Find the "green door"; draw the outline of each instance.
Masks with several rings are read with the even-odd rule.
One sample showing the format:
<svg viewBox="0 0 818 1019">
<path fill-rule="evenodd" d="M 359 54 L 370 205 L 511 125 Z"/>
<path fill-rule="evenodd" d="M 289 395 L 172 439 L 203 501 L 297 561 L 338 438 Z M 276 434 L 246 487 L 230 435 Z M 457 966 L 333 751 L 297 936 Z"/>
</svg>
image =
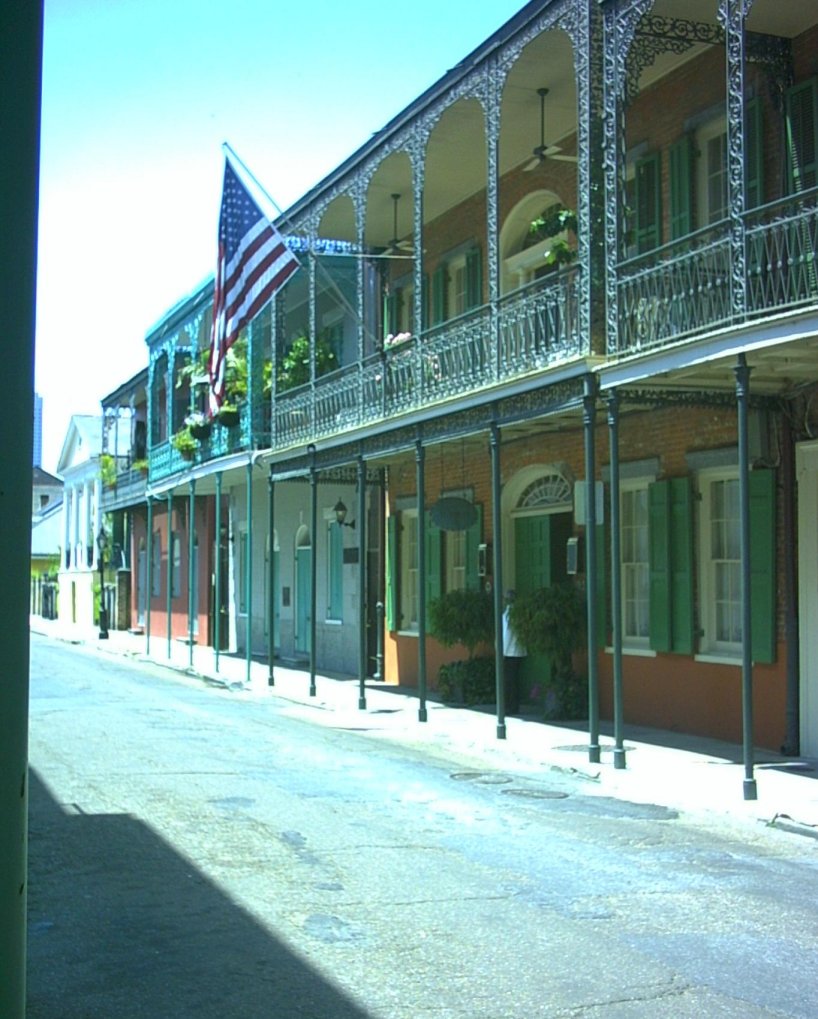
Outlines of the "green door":
<svg viewBox="0 0 818 1019">
<path fill-rule="evenodd" d="M 295 651 L 304 654 L 309 654 L 311 559 L 312 551 L 310 547 L 301 547 L 296 550 L 296 622 Z"/>
<path fill-rule="evenodd" d="M 521 595 L 566 579 L 566 542 L 571 533 L 571 513 L 559 513 L 546 515 L 516 518 L 514 522 L 516 591 Z M 549 656 L 529 653 L 524 661 L 520 676 L 521 703 L 535 701 L 541 703 L 551 676 L 551 662 Z"/>
</svg>

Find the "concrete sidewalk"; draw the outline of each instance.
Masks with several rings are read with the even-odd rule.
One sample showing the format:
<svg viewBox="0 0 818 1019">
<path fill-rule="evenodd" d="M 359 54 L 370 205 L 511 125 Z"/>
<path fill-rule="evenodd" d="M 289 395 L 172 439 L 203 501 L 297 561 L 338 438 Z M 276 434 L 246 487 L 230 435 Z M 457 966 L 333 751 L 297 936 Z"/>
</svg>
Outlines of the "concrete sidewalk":
<svg viewBox="0 0 818 1019">
<path fill-rule="evenodd" d="M 359 708 L 360 689 L 357 680 L 317 675 L 315 696 L 310 697 L 308 671 L 275 664 L 273 688 L 269 686 L 267 661 L 251 661 L 249 671 L 244 657 L 222 653 L 217 664 L 214 650 L 152 634 L 149 654 L 145 636 L 112 629 L 108 640 L 99 640 L 97 632 L 31 616 L 31 630 L 51 638 L 85 646 L 96 651 L 149 662 L 234 691 L 236 695 L 256 699 L 277 698 L 306 713 L 317 724 L 362 731 L 371 736 L 455 754 L 465 767 L 523 773 L 557 770 L 584 777 L 589 793 L 661 805 L 684 812 L 759 826 L 764 824 L 818 838 L 818 760 L 786 758 L 761 749 L 754 755 L 758 800 L 746 801 L 743 795 L 744 768 L 742 746 L 705 738 L 633 726 L 625 726 L 626 769 L 614 768 L 610 725 L 603 723 L 601 764 L 589 763 L 587 724 L 553 725 L 531 718 L 508 717 L 506 739 L 497 739 L 497 721 L 493 712 L 449 706 L 427 699 L 428 722 L 418 721 L 418 693 L 367 680 L 365 691 L 366 709 Z"/>
</svg>

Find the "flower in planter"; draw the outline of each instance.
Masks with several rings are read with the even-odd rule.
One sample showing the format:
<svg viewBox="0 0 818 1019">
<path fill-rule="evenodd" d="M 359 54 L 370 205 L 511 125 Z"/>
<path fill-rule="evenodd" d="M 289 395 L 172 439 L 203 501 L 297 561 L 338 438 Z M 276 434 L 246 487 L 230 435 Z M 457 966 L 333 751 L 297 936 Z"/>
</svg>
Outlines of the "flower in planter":
<svg viewBox="0 0 818 1019">
<path fill-rule="evenodd" d="M 185 424 L 194 438 L 198 440 L 206 439 L 209 435 L 212 427 L 212 423 L 210 419 L 202 413 L 197 411 L 189 414 L 185 420 Z"/>
<path fill-rule="evenodd" d="M 238 425 L 240 421 L 240 411 L 237 405 L 224 402 L 217 412 L 217 418 L 222 425 L 229 428 Z"/>
<path fill-rule="evenodd" d="M 189 460 L 193 459 L 198 448 L 198 442 L 191 433 L 189 427 L 185 426 L 174 435 L 171 441 L 172 446 L 184 459 Z"/>
<path fill-rule="evenodd" d="M 407 342 L 412 339 L 412 334 L 409 332 L 399 332 L 401 333 L 387 335 L 384 341 L 384 351 L 395 347 Z"/>
</svg>

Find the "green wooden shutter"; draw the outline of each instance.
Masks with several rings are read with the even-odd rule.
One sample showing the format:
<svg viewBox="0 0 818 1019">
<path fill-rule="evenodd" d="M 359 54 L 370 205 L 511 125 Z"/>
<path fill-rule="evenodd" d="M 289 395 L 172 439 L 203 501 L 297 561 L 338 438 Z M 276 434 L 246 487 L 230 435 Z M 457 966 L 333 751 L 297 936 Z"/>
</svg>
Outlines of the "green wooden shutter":
<svg viewBox="0 0 818 1019">
<path fill-rule="evenodd" d="M 787 154 L 788 189 L 791 193 L 803 191 L 813 187 L 818 183 L 818 100 L 816 84 L 818 79 L 813 78 L 789 89 L 786 95 L 786 119 L 785 123 Z"/>
<path fill-rule="evenodd" d="M 387 630 L 392 631 L 398 629 L 398 612 L 399 608 L 398 587 L 399 578 L 398 563 L 398 537 L 399 533 L 397 516 L 391 514 L 387 519 L 387 542 L 385 564 L 386 569 L 385 584 L 385 617 Z"/>
<path fill-rule="evenodd" d="M 745 203 L 747 208 L 751 209 L 764 204 L 764 167 L 763 106 L 760 98 L 754 98 L 747 103 L 745 112 L 746 118 L 745 141 Z"/>
<path fill-rule="evenodd" d="M 329 524 L 327 536 L 329 548 L 329 567 L 328 618 L 340 621 L 343 617 L 342 611 L 343 603 L 343 530 L 342 525 L 334 521 Z"/>
<path fill-rule="evenodd" d="M 670 600 L 671 614 L 671 651 L 682 654 L 693 654 L 694 648 L 693 552 L 692 527 L 692 497 L 689 477 L 670 479 L 670 569 L 671 593 Z"/>
<path fill-rule="evenodd" d="M 654 651 L 670 652 L 672 639 L 671 601 L 670 500 L 670 486 L 668 480 L 650 484 L 648 489 L 649 517 L 649 613 L 649 644 Z"/>
<path fill-rule="evenodd" d="M 670 227 L 671 239 L 681 238 L 693 231 L 692 209 L 692 138 L 686 134 L 669 149 L 670 219 Z"/>
<path fill-rule="evenodd" d="M 446 321 L 447 316 L 447 268 L 444 263 L 436 269 L 432 276 L 432 325 Z"/>
<path fill-rule="evenodd" d="M 474 504 L 477 515 L 475 522 L 466 532 L 466 543 L 465 547 L 466 563 L 466 588 L 470 590 L 480 590 L 481 584 L 481 579 L 478 574 L 478 547 L 482 541 L 483 525 L 483 509 L 482 504 Z"/>
<path fill-rule="evenodd" d="M 400 324 L 403 299 L 403 295 L 400 289 L 396 288 L 390 293 L 387 304 L 387 332 L 394 335 L 400 331 Z"/>
<path fill-rule="evenodd" d="M 428 328 L 430 321 L 429 294 L 430 286 L 428 273 L 423 273 L 421 281 L 421 310 L 422 320 L 420 324 L 420 330 Z"/>
<path fill-rule="evenodd" d="M 660 157 L 659 153 L 654 153 L 636 162 L 635 167 L 635 227 L 637 250 L 640 253 L 653 249 L 661 243 L 661 188 Z"/>
<path fill-rule="evenodd" d="M 752 659 L 758 663 L 773 663 L 776 658 L 776 573 L 775 540 L 775 471 L 768 469 L 752 471 L 749 476 L 751 551 L 751 631 Z"/>
<path fill-rule="evenodd" d="M 477 246 L 467 253 L 466 258 L 466 310 L 479 307 L 483 303 L 482 288 L 482 257 L 480 248 Z"/>
<path fill-rule="evenodd" d="M 424 520 L 425 532 L 425 593 L 426 623 L 429 627 L 429 604 L 434 599 L 440 597 L 442 589 L 442 530 L 434 524 L 431 518 L 431 511 L 426 511 Z"/>
</svg>

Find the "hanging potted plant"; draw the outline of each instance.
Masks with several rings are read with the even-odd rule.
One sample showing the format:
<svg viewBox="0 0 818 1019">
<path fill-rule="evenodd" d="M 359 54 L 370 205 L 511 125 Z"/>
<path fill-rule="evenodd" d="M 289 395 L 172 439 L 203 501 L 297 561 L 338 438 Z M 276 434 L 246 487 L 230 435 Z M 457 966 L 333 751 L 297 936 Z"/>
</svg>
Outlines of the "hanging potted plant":
<svg viewBox="0 0 818 1019">
<path fill-rule="evenodd" d="M 211 433 L 212 423 L 209 417 L 198 411 L 193 411 L 185 418 L 185 424 L 194 438 L 200 441 L 207 439 Z"/>
<path fill-rule="evenodd" d="M 171 441 L 173 448 L 186 460 L 193 460 L 198 447 L 198 443 L 191 433 L 189 427 L 185 426 L 174 435 Z"/>
</svg>

